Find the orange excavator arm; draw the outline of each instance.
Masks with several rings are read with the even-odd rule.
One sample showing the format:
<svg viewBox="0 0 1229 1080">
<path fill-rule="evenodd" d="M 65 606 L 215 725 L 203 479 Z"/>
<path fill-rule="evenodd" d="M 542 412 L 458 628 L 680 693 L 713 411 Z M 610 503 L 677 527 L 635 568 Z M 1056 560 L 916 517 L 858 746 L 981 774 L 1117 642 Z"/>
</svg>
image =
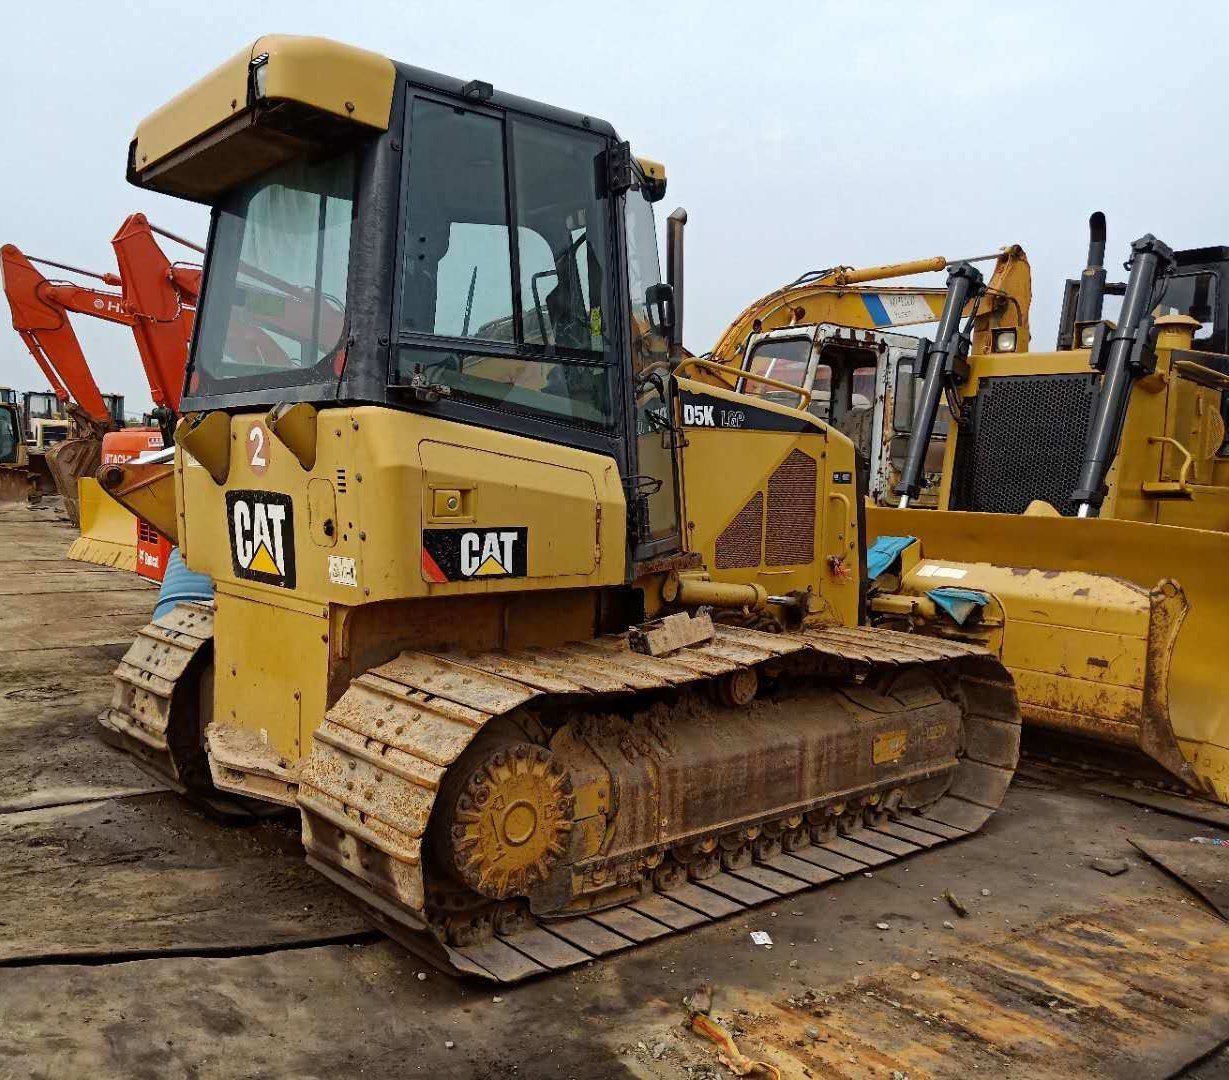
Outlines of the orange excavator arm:
<svg viewBox="0 0 1229 1080">
<path fill-rule="evenodd" d="M 141 360 L 155 405 L 178 414 L 193 323 L 200 290 L 201 268 L 171 263 L 156 240 L 155 232 L 200 252 L 197 245 L 152 226 L 143 214 L 137 213 L 127 217 L 111 241 L 118 265 L 124 307 L 129 314 Z"/>
<path fill-rule="evenodd" d="M 68 318 L 68 312 L 76 312 L 131 326 L 132 319 L 125 309 L 119 293 L 67 283 L 50 281 L 35 267 L 34 262 L 13 245 L 4 245 L 0 250 L 0 272 L 12 315 L 13 325 L 61 402 L 75 401 L 94 421 L 110 425 L 111 417 Z M 120 284 L 116 275 L 90 274 L 107 284 Z M 48 263 L 59 268 L 88 273 L 77 268 Z"/>
<path fill-rule="evenodd" d="M 873 286 L 869 283 L 943 270 L 951 262 L 943 257 L 933 258 L 859 269 L 840 267 L 806 276 L 755 301 L 730 324 L 710 353 L 714 362 L 741 367 L 743 348 L 751 334 L 802 324 L 828 323 L 861 329 L 885 329 L 938 321 L 947 291 L 938 287 Z M 1026 255 L 1019 245 L 1011 245 L 994 254 L 971 261 L 995 261 L 996 265 L 974 321 L 973 346 L 974 352 L 990 351 L 990 334 L 1009 328 L 1017 333 L 1016 351 L 1025 351 L 1029 343 L 1028 318 L 1031 301 L 1031 277 Z"/>
</svg>

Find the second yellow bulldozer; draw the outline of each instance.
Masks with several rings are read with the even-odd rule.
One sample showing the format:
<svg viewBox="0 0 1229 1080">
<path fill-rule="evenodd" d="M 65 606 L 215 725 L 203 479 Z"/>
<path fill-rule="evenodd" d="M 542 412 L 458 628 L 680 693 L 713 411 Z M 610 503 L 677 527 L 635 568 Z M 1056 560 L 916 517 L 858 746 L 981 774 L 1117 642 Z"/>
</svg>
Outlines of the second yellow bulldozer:
<svg viewBox="0 0 1229 1080">
<path fill-rule="evenodd" d="M 175 514 L 145 513 L 175 533 L 189 567 L 215 579 L 214 605 L 182 604 L 143 630 L 117 671 L 114 701 L 101 720 L 110 736 L 185 789 L 218 789 L 298 808 L 308 860 L 401 942 L 449 967 L 497 981 L 570 966 L 976 831 L 1000 803 L 1016 765 L 1020 721 L 1010 678 L 982 648 L 866 626 L 864 548 L 851 440 L 805 411 L 699 381 L 679 368 L 683 215 L 672 215 L 669 281 L 660 274 L 652 207 L 666 191 L 663 167 L 635 157 L 607 123 L 317 39 L 265 37 L 141 123 L 130 151 L 130 179 L 143 187 L 212 204 L 213 220 L 173 471 Z"/>
</svg>

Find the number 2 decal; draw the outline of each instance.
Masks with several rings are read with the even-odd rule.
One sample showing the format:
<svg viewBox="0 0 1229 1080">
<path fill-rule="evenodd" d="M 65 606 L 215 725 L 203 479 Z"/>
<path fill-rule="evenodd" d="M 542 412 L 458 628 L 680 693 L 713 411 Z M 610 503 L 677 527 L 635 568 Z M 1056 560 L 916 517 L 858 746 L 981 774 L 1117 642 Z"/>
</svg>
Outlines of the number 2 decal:
<svg viewBox="0 0 1229 1080">
<path fill-rule="evenodd" d="M 251 469 L 256 475 L 263 475 L 268 466 L 268 460 L 266 448 L 268 439 L 268 433 L 262 422 L 252 423 L 247 436 L 248 461 Z"/>
</svg>

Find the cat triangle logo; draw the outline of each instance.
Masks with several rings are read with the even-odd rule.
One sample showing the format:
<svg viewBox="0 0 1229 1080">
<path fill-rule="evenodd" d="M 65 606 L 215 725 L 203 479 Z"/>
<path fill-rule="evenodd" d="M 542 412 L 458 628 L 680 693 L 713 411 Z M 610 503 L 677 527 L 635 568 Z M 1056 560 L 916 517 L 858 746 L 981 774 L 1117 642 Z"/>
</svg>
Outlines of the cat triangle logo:
<svg viewBox="0 0 1229 1080">
<path fill-rule="evenodd" d="M 252 571 L 280 577 L 280 572 L 267 546 L 261 542 L 252 558 L 248 568 Z"/>
<path fill-rule="evenodd" d="M 473 576 L 503 576 L 508 574 L 508 570 L 498 561 L 493 557 L 487 557 L 474 573 Z"/>
</svg>

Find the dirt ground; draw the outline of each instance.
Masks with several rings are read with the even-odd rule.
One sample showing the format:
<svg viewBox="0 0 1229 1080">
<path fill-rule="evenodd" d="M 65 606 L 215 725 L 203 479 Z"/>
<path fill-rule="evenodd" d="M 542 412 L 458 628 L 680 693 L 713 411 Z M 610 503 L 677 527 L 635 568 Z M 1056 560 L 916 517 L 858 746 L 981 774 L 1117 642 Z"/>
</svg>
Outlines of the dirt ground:
<svg viewBox="0 0 1229 1080">
<path fill-rule="evenodd" d="M 1229 1077 L 1229 927 L 1186 888 L 1140 856 L 1128 837 L 1186 841 L 1192 834 L 1229 836 L 1213 827 L 1093 793 L 1078 774 L 1027 768 L 982 833 L 883 868 L 551 977 L 503 989 L 436 973 L 367 927 L 339 893 L 304 867 L 293 817 L 231 826 L 186 805 L 97 739 L 95 717 L 109 696 L 109 672 L 153 606 L 154 592 L 131 575 L 62 560 L 72 533 L 50 510 L 0 509 L 0 1077 L 298 1077 L 410 1075 L 488 1078 L 702 1078 L 729 1076 L 710 1043 L 687 1029 L 685 998 L 711 984 L 713 1011 L 749 1057 L 776 1065 L 784 1077 L 1064 1076 Z M 1111 878 L 1089 865 L 1094 858 L 1126 861 L 1126 871 Z M 770 933 L 772 948 L 752 944 L 753 929 Z"/>
</svg>

